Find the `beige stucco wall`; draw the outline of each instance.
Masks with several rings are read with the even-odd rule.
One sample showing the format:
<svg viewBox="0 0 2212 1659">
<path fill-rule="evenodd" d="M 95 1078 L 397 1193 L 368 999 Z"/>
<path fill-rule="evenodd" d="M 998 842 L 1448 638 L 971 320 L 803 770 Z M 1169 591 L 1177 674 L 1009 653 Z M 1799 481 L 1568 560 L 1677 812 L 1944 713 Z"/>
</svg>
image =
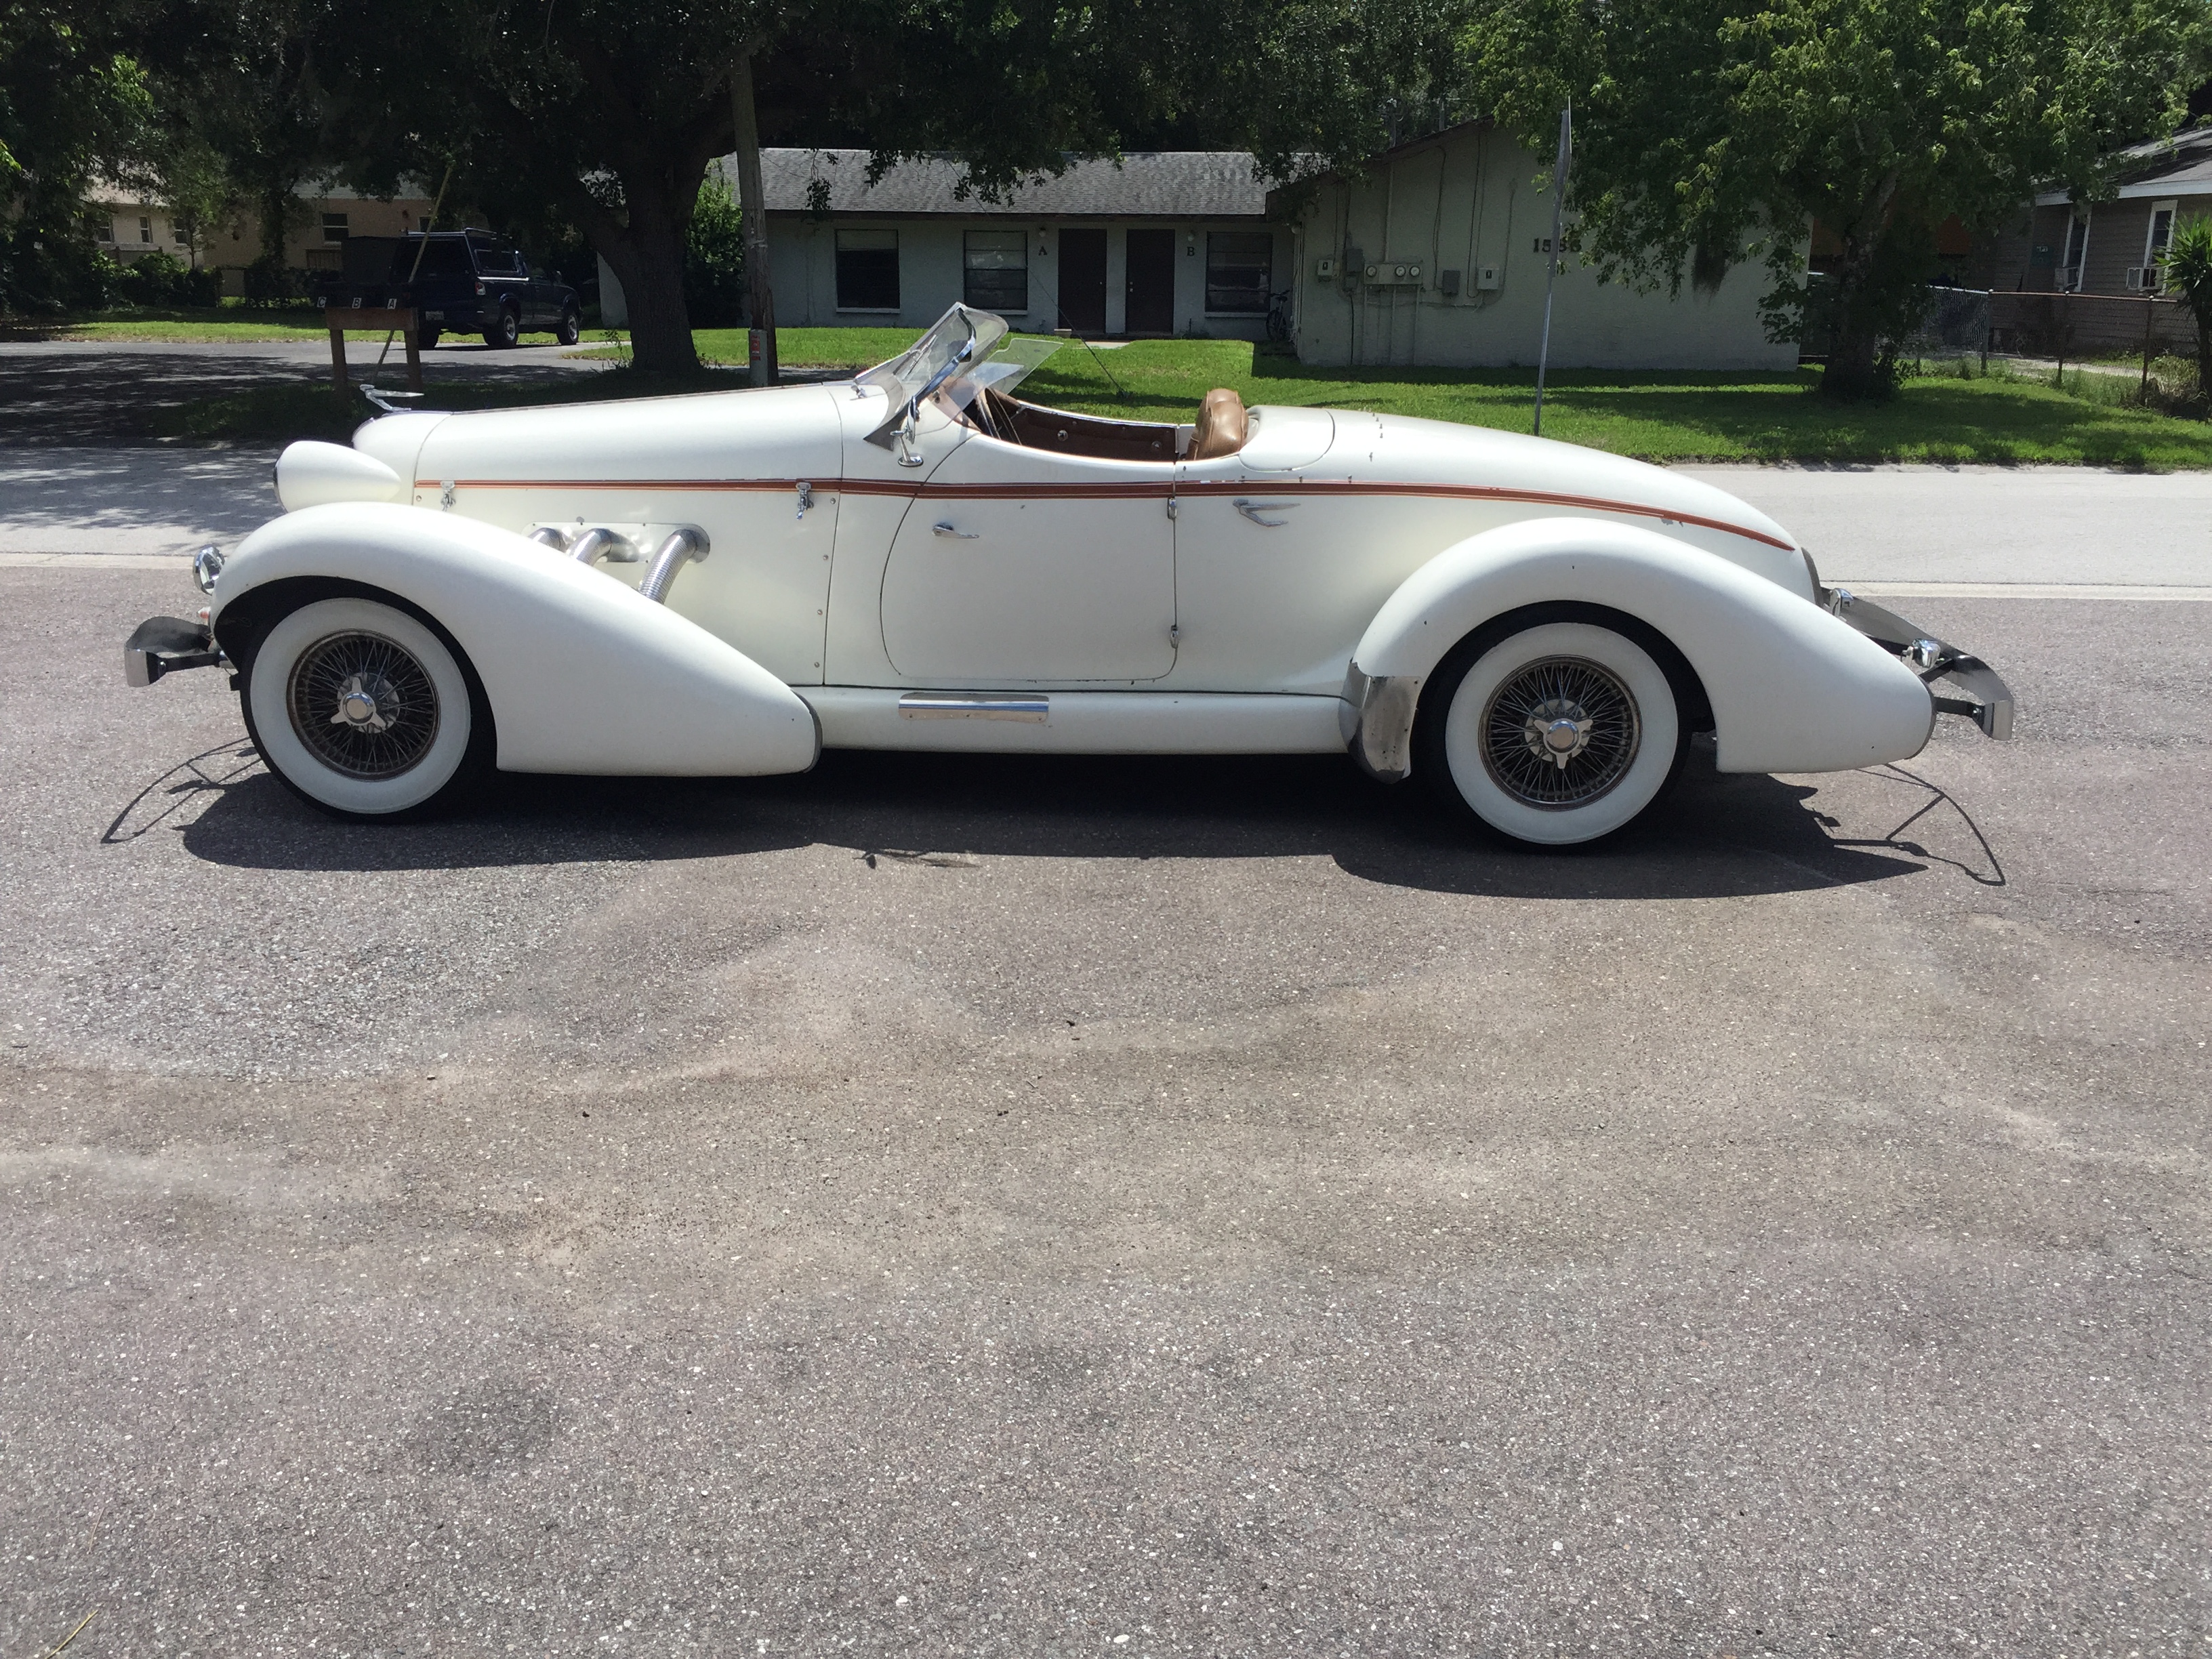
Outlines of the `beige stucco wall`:
<svg viewBox="0 0 2212 1659">
<path fill-rule="evenodd" d="M 204 232 L 196 246 L 178 240 L 175 219 L 166 207 L 141 200 L 130 193 L 112 189 L 96 193 L 88 207 L 96 227 L 104 215 L 111 237 L 101 243 L 127 263 L 158 248 L 191 265 L 235 268 L 252 264 L 263 252 L 257 217 L 246 212 Z M 343 216 L 349 234 L 397 235 L 419 228 L 433 204 L 426 198 L 404 196 L 386 201 L 333 189 L 325 194 L 300 199 L 302 223 L 288 232 L 285 262 L 295 267 L 338 269 L 343 250 L 325 231 L 325 216 Z"/>
<path fill-rule="evenodd" d="M 1398 152 L 1359 181 L 1325 183 L 1297 224 L 1297 345 L 1301 360 L 1321 365 L 1491 367 L 1534 364 L 1542 325 L 1552 195 L 1534 182 L 1548 165 L 1495 131 L 1468 127 Z M 1767 280 L 1762 263 L 1736 268 L 1713 294 L 1685 288 L 1678 299 L 1600 283 L 1594 270 L 1563 261 L 1555 289 L 1550 362 L 1562 368 L 1788 370 L 1797 362 L 1796 344 L 1768 342 L 1756 312 Z M 1346 250 L 1357 249 L 1369 264 L 1420 265 L 1419 283 L 1370 284 L 1344 280 Z M 1500 285 L 1488 291 L 1476 286 L 1483 266 L 1496 266 Z M 1340 274 L 1327 280 L 1316 274 L 1319 259 L 1336 259 Z M 1443 272 L 1459 272 L 1459 293 L 1443 292 Z"/>
</svg>

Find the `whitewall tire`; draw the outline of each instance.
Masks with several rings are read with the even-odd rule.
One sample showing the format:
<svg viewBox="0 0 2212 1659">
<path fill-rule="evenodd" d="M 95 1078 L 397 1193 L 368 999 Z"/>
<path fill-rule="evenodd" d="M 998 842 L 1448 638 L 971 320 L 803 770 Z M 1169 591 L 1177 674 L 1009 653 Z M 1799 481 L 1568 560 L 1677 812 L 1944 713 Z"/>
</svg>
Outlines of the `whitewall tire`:
<svg viewBox="0 0 2212 1659">
<path fill-rule="evenodd" d="M 393 605 L 358 596 L 313 600 L 286 613 L 263 635 L 254 652 L 242 696 L 248 724 L 264 760 L 294 792 L 335 816 L 374 820 L 414 816 L 450 803 L 484 771 L 489 751 L 489 722 L 457 652 L 422 620 Z"/>
<path fill-rule="evenodd" d="M 1689 735 L 1676 685 L 1653 651 L 1625 632 L 1594 621 L 1530 619 L 1528 626 L 1486 629 L 1448 658 L 1423 695 L 1426 771 L 1440 794 L 1501 836 L 1546 848 L 1584 844 L 1623 830 L 1662 798 L 1681 768 Z"/>
</svg>

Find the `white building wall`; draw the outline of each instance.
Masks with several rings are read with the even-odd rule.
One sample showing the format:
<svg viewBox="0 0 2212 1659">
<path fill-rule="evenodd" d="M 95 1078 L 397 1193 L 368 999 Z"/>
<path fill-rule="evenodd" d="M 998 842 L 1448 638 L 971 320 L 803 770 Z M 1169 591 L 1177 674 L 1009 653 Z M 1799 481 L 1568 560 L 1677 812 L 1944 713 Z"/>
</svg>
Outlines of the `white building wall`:
<svg viewBox="0 0 2212 1659">
<path fill-rule="evenodd" d="M 933 322 L 965 295 L 964 234 L 969 228 L 1006 228 L 1006 222 L 854 218 L 830 222 L 779 214 L 770 221 L 770 264 L 779 327 L 893 326 L 919 330 Z M 1007 318 L 1017 329 L 1043 332 L 1058 326 L 1058 231 L 1064 228 L 1104 228 L 1107 231 L 1107 332 L 1126 330 L 1127 224 L 1118 222 L 1071 219 L 1048 222 L 1042 239 L 1034 221 L 1024 226 L 1029 268 L 1029 307 Z M 896 312 L 841 310 L 836 306 L 834 233 L 840 228 L 896 231 L 899 238 L 901 305 Z M 1175 222 L 1175 325 L 1177 334 L 1198 332 L 1216 337 L 1261 338 L 1266 331 L 1264 317 L 1209 315 L 1205 312 L 1206 234 L 1211 230 L 1249 231 L 1250 222 Z M 627 325 L 626 306 L 618 280 L 603 258 L 599 263 L 601 319 L 610 328 Z M 1278 291 L 1292 285 L 1297 246 L 1291 227 L 1275 227 L 1274 281 Z"/>
<path fill-rule="evenodd" d="M 770 222 L 770 254 L 780 327 L 894 325 L 921 329 L 965 295 L 965 232 L 1012 228 L 1006 220 L 842 219 L 830 222 L 779 214 Z M 1064 228 L 1105 228 L 1107 233 L 1107 331 L 1116 334 L 1126 329 L 1127 222 L 1071 218 L 1060 220 L 1024 222 L 1029 276 L 1029 309 L 1007 319 L 1018 329 L 1042 331 L 1059 326 L 1059 232 Z M 901 306 L 897 313 L 838 310 L 835 276 L 835 234 L 839 228 L 894 231 L 899 239 Z M 1206 235 L 1210 230 L 1251 230 L 1250 222 L 1154 222 L 1148 226 L 1169 225 L 1175 235 L 1175 331 L 1199 331 L 1219 337 L 1261 337 L 1265 318 L 1208 315 L 1204 312 Z M 1291 285 L 1295 244 L 1288 226 L 1275 228 L 1275 287 Z"/>
<path fill-rule="evenodd" d="M 1317 365 L 1483 367 L 1530 366 L 1537 360 L 1542 322 L 1552 195 L 1534 182 L 1548 165 L 1498 131 L 1468 129 L 1376 167 L 1365 181 L 1324 185 L 1297 226 L 1294 297 L 1298 357 Z M 1560 368 L 1787 370 L 1796 363 L 1796 344 L 1769 343 L 1756 312 L 1766 280 L 1763 265 L 1739 266 L 1711 295 L 1685 286 L 1679 299 L 1599 283 L 1595 270 L 1565 260 L 1558 274 L 1549 361 Z M 1419 283 L 1349 281 L 1343 264 L 1348 249 L 1389 270 L 1419 264 Z M 1481 289 L 1478 276 L 1486 264 L 1497 269 L 1498 287 Z M 1338 275 L 1325 281 L 1316 271 L 1319 259 L 1338 260 Z M 1444 272 L 1458 272 L 1458 294 L 1443 292 Z"/>
</svg>

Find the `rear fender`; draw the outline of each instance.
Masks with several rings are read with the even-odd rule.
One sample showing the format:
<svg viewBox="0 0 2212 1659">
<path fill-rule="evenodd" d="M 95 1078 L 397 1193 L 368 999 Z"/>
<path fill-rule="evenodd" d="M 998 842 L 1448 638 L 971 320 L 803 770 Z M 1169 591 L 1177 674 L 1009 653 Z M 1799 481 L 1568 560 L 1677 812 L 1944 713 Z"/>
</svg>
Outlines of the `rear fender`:
<svg viewBox="0 0 2212 1659">
<path fill-rule="evenodd" d="M 225 564 L 214 588 L 213 630 L 234 660 L 244 660 L 283 600 L 277 585 L 318 580 L 361 585 L 392 594 L 428 617 L 459 645 L 480 680 L 495 719 L 499 768 L 511 771 L 639 775 L 750 775 L 805 771 L 815 763 L 820 744 L 812 712 L 785 684 L 728 644 L 614 580 L 514 533 L 465 518 L 397 505 L 351 502 L 303 508 L 273 521 L 247 538 Z"/>
<path fill-rule="evenodd" d="M 1719 770 L 1749 773 L 1838 771 L 1913 756 L 1927 743 L 1936 708 L 1924 684 L 1892 654 L 1803 598 L 1717 556 L 1651 531 L 1583 519 L 1524 520 L 1451 546 L 1408 577 L 1377 613 L 1356 648 L 1346 697 L 1354 710 L 1353 752 L 1380 776 L 1403 776 L 1410 768 L 1410 724 L 1420 689 L 1454 647 L 1488 621 L 1528 606 L 1566 601 L 1608 608 L 1656 630 L 1683 658 L 1703 686 L 1714 719 Z"/>
</svg>

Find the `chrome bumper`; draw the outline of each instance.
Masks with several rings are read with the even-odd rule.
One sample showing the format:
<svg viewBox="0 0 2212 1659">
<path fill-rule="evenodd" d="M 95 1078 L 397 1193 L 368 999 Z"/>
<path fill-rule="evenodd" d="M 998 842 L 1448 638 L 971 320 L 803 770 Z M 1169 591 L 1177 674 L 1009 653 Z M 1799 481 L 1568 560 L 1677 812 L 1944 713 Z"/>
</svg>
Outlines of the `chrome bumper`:
<svg viewBox="0 0 2212 1659">
<path fill-rule="evenodd" d="M 1820 588 L 1818 601 L 1838 619 L 1892 652 L 1929 684 L 1936 712 L 1972 719 L 1987 737 L 2002 741 L 2011 738 L 2015 706 L 2012 693 L 1996 672 L 1979 659 L 1951 644 L 1925 634 L 1894 613 L 1844 588 Z M 1946 678 L 1972 695 L 1973 701 L 1935 695 L 1933 683 Z"/>
</svg>

